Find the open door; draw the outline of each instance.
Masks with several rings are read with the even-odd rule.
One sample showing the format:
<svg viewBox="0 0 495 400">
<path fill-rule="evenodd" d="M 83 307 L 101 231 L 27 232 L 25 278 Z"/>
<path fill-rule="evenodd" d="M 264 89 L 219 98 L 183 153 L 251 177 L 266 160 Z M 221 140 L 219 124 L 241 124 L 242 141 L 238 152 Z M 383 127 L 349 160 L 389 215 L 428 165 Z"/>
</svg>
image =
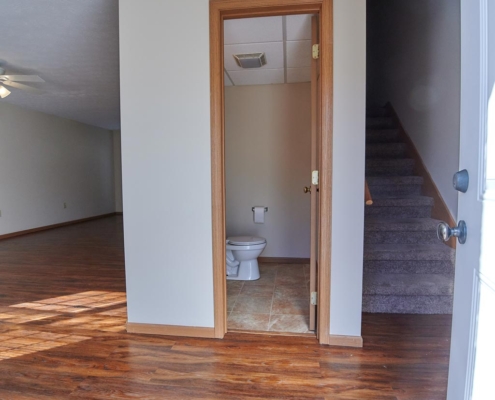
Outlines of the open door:
<svg viewBox="0 0 495 400">
<path fill-rule="evenodd" d="M 319 182 L 320 156 L 319 152 L 321 147 L 321 130 L 320 113 L 321 101 L 320 78 L 320 62 L 319 57 L 316 52 L 313 52 L 311 75 L 311 177 L 311 184 L 310 188 L 311 200 L 311 216 L 310 273 L 310 314 L 309 329 L 316 332 L 317 285 L 318 270 L 319 216 Z M 312 16 L 312 46 L 318 46 L 319 40 L 319 25 L 317 16 Z"/>
<path fill-rule="evenodd" d="M 460 170 L 466 169 L 470 179 L 465 192 L 459 192 L 458 213 L 458 226 L 462 226 L 461 221 L 465 221 L 467 230 L 466 243 L 457 245 L 456 256 L 453 320 L 448 386 L 448 399 L 494 399 L 493 378 L 493 361 L 495 357 L 495 323 L 493 317 L 495 306 L 495 236 L 493 232 L 495 220 L 495 97 L 494 89 L 495 75 L 495 28 L 489 24 L 495 20 L 495 4 L 491 1 L 461 0 L 461 101 Z M 453 231 L 444 226 L 444 238 L 451 234 L 462 235 L 462 230 Z"/>
</svg>

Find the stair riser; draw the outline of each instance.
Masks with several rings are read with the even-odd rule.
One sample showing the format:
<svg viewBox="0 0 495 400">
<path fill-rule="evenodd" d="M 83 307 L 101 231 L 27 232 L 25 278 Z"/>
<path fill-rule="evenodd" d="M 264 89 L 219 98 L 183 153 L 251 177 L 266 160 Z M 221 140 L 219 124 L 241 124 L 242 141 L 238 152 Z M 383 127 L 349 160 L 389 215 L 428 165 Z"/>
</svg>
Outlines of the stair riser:
<svg viewBox="0 0 495 400">
<path fill-rule="evenodd" d="M 401 143 L 396 143 L 392 144 L 370 144 L 366 146 L 366 158 L 400 158 L 405 157 L 406 151 L 405 144 Z"/>
<path fill-rule="evenodd" d="M 421 195 L 421 185 L 414 184 L 410 185 L 395 185 L 377 185 L 375 186 L 369 185 L 369 189 L 372 196 L 378 196 L 382 195 L 393 196 L 402 196 L 417 195 Z"/>
<path fill-rule="evenodd" d="M 383 130 L 377 131 L 369 130 L 366 135 L 366 144 L 393 143 L 398 142 L 398 134 L 396 130 Z"/>
<path fill-rule="evenodd" d="M 431 206 L 400 207 L 383 207 L 365 206 L 365 216 L 368 217 L 398 218 L 426 218 L 430 217 L 431 213 Z"/>
<path fill-rule="evenodd" d="M 408 260 L 404 261 L 374 260 L 366 260 L 364 263 L 364 273 L 392 273 L 403 274 L 407 273 L 428 274 L 454 274 L 454 263 L 451 261 L 422 261 Z"/>
<path fill-rule="evenodd" d="M 379 232 L 375 231 L 365 232 L 364 237 L 364 242 L 367 244 L 383 244 L 387 243 L 394 244 L 434 244 L 439 242 L 435 231 L 417 231 L 413 232 L 401 231 L 381 231 Z"/>
<path fill-rule="evenodd" d="M 371 107 L 366 110 L 366 117 L 385 117 L 389 116 L 389 112 L 388 109 L 381 107 Z"/>
<path fill-rule="evenodd" d="M 366 118 L 366 129 L 387 129 L 394 128 L 395 126 L 393 119 L 389 117 L 373 117 L 369 118 Z"/>
<path fill-rule="evenodd" d="M 394 296 L 372 295 L 363 295 L 363 312 L 374 313 L 388 313 L 411 314 L 452 314 L 452 296 Z"/>
</svg>

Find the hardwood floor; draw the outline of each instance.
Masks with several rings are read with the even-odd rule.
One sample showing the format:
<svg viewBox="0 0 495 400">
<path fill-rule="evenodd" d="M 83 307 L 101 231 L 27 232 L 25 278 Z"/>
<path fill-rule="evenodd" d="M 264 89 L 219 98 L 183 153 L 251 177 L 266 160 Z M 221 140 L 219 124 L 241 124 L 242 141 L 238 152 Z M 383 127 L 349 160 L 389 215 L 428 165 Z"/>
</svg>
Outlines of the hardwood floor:
<svg viewBox="0 0 495 400">
<path fill-rule="evenodd" d="M 419 399 L 424 400 L 445 399 L 448 363 L 451 319 L 445 315 L 363 315 L 364 349 L 320 347 L 314 338 L 252 335 L 229 332 L 224 340 L 165 337 L 128 334 L 124 330 L 125 316 L 122 217 L 112 217 L 0 242 L 0 399 L 290 399 Z"/>
</svg>

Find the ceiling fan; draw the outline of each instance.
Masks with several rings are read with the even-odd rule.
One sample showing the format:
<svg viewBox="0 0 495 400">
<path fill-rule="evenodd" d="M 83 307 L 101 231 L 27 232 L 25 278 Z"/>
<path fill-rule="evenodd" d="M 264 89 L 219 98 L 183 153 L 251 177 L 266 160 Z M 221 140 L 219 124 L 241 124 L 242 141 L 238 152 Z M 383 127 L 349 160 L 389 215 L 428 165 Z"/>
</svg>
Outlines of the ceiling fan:
<svg viewBox="0 0 495 400">
<path fill-rule="evenodd" d="M 37 75 L 5 75 L 6 70 L 2 67 L 0 67 L 0 98 L 5 98 L 11 93 L 5 86 L 27 91 L 31 93 L 38 94 L 44 93 L 40 89 L 18 82 L 45 82 L 42 78 Z"/>
</svg>

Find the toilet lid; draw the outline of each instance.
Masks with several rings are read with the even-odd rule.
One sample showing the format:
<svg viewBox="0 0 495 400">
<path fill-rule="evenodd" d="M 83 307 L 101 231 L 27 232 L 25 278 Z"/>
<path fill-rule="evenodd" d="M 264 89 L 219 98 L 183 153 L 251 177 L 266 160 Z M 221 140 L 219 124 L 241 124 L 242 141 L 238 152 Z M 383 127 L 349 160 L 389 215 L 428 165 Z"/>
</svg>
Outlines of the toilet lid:
<svg viewBox="0 0 495 400">
<path fill-rule="evenodd" d="M 266 242 L 265 238 L 250 236 L 239 236 L 235 237 L 229 237 L 228 239 L 228 243 L 234 245 L 249 245 L 262 244 Z"/>
</svg>

